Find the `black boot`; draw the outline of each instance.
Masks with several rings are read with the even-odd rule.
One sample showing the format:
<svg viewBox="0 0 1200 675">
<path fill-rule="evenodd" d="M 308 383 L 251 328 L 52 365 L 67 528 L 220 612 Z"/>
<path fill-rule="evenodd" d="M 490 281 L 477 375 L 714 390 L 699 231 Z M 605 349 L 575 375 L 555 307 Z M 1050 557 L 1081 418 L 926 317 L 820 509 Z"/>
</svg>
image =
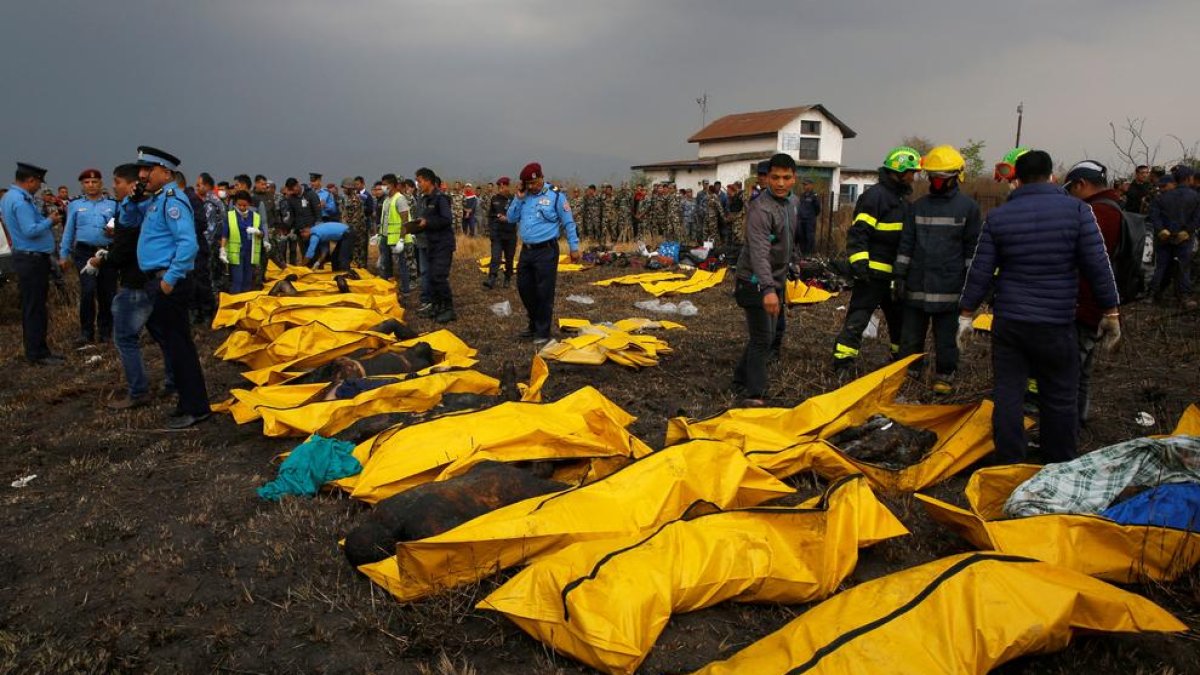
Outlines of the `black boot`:
<svg viewBox="0 0 1200 675">
<path fill-rule="evenodd" d="M 511 283 L 511 274 L 506 274 L 503 283 L 503 288 L 508 289 Z"/>
<path fill-rule="evenodd" d="M 441 310 L 441 303 L 436 301 L 418 310 L 417 315 L 424 318 L 431 318 L 436 317 Z"/>
<path fill-rule="evenodd" d="M 435 321 L 439 323 L 448 323 L 456 320 L 457 319 L 452 300 L 439 304 L 439 309 L 435 316 Z"/>
<path fill-rule="evenodd" d="M 495 288 L 496 282 L 496 277 L 491 275 L 486 280 L 482 282 L 482 286 L 490 290 Z"/>
</svg>

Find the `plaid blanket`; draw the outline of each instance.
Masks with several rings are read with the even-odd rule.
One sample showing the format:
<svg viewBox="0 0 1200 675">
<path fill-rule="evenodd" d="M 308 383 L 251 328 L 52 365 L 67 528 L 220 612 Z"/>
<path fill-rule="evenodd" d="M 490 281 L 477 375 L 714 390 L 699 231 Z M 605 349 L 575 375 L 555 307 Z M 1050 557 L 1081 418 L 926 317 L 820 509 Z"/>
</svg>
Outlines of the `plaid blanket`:
<svg viewBox="0 0 1200 675">
<path fill-rule="evenodd" d="M 1100 449 L 1069 462 L 1048 465 L 1013 491 L 1003 507 L 1009 517 L 1062 513 L 1094 514 L 1106 510 L 1126 487 L 1153 486 L 1173 483 L 1200 482 L 1200 436 L 1181 436 L 1161 438 L 1138 438 Z"/>
</svg>

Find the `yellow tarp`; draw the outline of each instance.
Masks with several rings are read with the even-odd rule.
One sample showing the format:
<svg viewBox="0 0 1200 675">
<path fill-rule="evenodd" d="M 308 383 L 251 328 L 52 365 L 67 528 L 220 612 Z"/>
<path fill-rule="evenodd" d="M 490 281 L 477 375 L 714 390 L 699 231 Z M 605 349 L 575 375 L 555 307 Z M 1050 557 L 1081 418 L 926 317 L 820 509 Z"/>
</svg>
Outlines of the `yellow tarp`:
<svg viewBox="0 0 1200 675">
<path fill-rule="evenodd" d="M 972 474 L 964 492 L 971 510 L 966 510 L 925 495 L 916 495 L 930 516 L 980 549 L 1031 557 L 1104 579 L 1122 583 L 1136 583 L 1148 579 L 1167 581 L 1177 578 L 1200 562 L 1200 533 L 1155 526 L 1122 525 L 1098 515 L 1072 514 L 1050 514 L 1011 519 L 1003 513 L 1003 506 L 1013 490 L 1040 471 L 1042 467 L 1031 465 L 1011 465 L 982 469 Z"/>
<path fill-rule="evenodd" d="M 342 272 L 336 272 L 328 267 L 321 270 L 315 270 L 306 266 L 298 265 L 289 265 L 281 269 L 273 260 L 268 260 L 266 279 L 269 283 L 289 276 L 294 275 L 304 282 L 316 279 L 331 279 L 336 276 L 346 274 Z M 354 266 L 354 270 L 361 279 L 375 279 L 375 275 L 364 268 Z"/>
<path fill-rule="evenodd" d="M 593 476 L 608 474 L 629 460 L 650 454 L 651 449 L 625 429 L 636 419 L 591 387 L 586 387 L 550 404 L 508 402 L 480 411 L 442 417 L 419 424 L 391 429 L 360 444 L 353 453 L 363 467 L 362 473 L 333 482 L 355 498 L 372 504 L 419 485 L 460 475 L 484 460 L 508 462 L 539 460 L 592 460 Z"/>
<path fill-rule="evenodd" d="M 672 614 L 698 610 L 728 600 L 743 602 L 804 603 L 829 597 L 857 565 L 858 549 L 888 538 L 906 535 L 907 530 L 871 491 L 863 477 L 855 476 L 833 484 L 825 494 L 798 507 L 761 507 L 717 512 L 669 522 L 649 536 L 637 535 L 618 540 L 581 542 L 531 564 L 477 606 L 501 612 L 540 641 L 597 669 L 608 673 L 633 673 L 649 653 Z"/>
<path fill-rule="evenodd" d="M 856 586 L 814 607 L 781 629 L 726 660 L 697 671 L 706 675 L 792 673 L 879 673 L 920 675 L 982 673 L 1022 655 L 1057 651 L 1066 647 L 1075 631 L 1118 632 L 1182 632 L 1188 628 L 1164 609 L 1144 598 L 1070 570 L 1034 560 L 986 554 L 965 554 L 946 558 Z"/>
<path fill-rule="evenodd" d="M 254 330 L 274 312 L 281 308 L 306 307 L 356 307 L 375 310 L 402 321 L 404 313 L 395 294 L 371 295 L 354 293 L 313 296 L 283 297 L 269 296 L 257 291 L 258 296 L 240 303 L 224 302 L 216 313 L 211 327 L 215 330 L 228 327 L 234 327 L 246 330 Z M 223 301 L 230 296 L 222 295 Z M 248 294 L 241 294 L 236 298 L 240 298 Z"/>
<path fill-rule="evenodd" d="M 416 600 L 445 589 L 477 581 L 500 570 L 556 552 L 575 542 L 613 538 L 651 530 L 682 515 L 694 502 L 706 501 L 720 508 L 749 507 L 795 491 L 749 463 L 737 448 L 720 442 L 699 441 L 655 452 L 592 484 L 508 505 L 433 537 L 397 545 L 397 556 L 358 569 L 402 601 Z"/>
<path fill-rule="evenodd" d="M 584 266 L 579 263 L 575 263 L 570 260 L 569 254 L 561 254 L 558 259 L 557 272 L 575 272 L 583 270 Z M 478 269 L 483 273 L 489 273 L 491 256 L 485 256 L 477 259 Z"/>
<path fill-rule="evenodd" d="M 656 297 L 660 297 L 669 294 L 693 294 L 717 286 L 724 280 L 726 273 L 725 267 L 714 271 L 709 271 L 697 269 L 690 278 L 681 280 L 668 280 L 652 282 L 643 282 L 639 284 L 645 291 Z"/>
<path fill-rule="evenodd" d="M 1200 436 L 1200 405 L 1192 404 L 1183 413 L 1172 435 L 1193 435 Z"/>
<path fill-rule="evenodd" d="M 614 285 L 639 285 L 643 283 L 648 283 L 672 280 L 677 280 L 686 278 L 685 274 L 674 272 L 660 271 L 626 275 L 592 282 L 592 285 L 603 287 L 608 287 Z"/>
<path fill-rule="evenodd" d="M 792 280 L 787 282 L 786 287 L 786 294 L 788 305 L 803 304 L 814 304 L 826 301 L 833 297 L 834 294 L 827 290 L 808 285 L 800 280 Z"/>
<path fill-rule="evenodd" d="M 351 399 L 303 403 L 324 388 L 326 384 L 260 386 L 252 390 L 233 389 L 231 393 L 235 401 L 229 408 L 236 422 L 240 424 L 262 417 L 264 435 L 271 437 L 316 434 L 331 436 L 345 429 L 359 419 L 383 413 L 402 412 L 422 412 L 432 409 L 446 393 L 462 393 L 494 395 L 499 392 L 499 380 L 472 370 L 456 370 L 414 377 L 364 392 Z"/>
<path fill-rule="evenodd" d="M 355 307 L 294 307 L 280 309 L 274 312 L 252 332 L 244 330 L 233 331 L 216 352 L 217 356 L 226 360 L 243 360 L 264 349 L 290 329 L 317 323 L 334 331 L 366 331 L 391 318 L 375 310 Z"/>
<path fill-rule="evenodd" d="M 660 328 L 670 330 L 686 329 L 683 325 L 668 321 L 657 321 L 641 318 L 632 318 L 619 321 L 610 326 L 602 324 L 593 324 L 583 319 L 564 318 L 559 320 L 560 329 L 578 335 L 559 341 L 551 341 L 539 352 L 539 356 L 549 361 L 587 365 L 600 365 L 608 361 L 635 368 L 658 365 L 658 355 L 672 352 L 668 342 L 655 336 L 637 334 L 643 330 Z"/>
<path fill-rule="evenodd" d="M 918 356 L 913 356 L 871 373 L 832 392 L 809 399 L 792 409 L 734 409 L 703 421 L 691 421 L 678 418 L 669 423 L 667 443 L 687 438 L 715 438 L 743 447 L 749 460 L 780 478 L 811 470 L 830 480 L 862 472 L 879 488 L 890 491 L 914 492 L 947 479 L 984 457 L 994 449 L 991 430 L 991 401 L 961 405 L 900 405 L 892 402 L 904 380 L 907 365 Z M 921 462 L 898 470 L 858 460 L 843 453 L 828 440 L 847 428 L 860 425 L 877 412 L 908 426 L 934 431 L 939 439 Z"/>
<path fill-rule="evenodd" d="M 989 313 L 981 314 L 975 317 L 972 322 L 972 326 L 974 330 L 986 332 L 991 332 L 993 320 L 993 315 Z"/>
</svg>

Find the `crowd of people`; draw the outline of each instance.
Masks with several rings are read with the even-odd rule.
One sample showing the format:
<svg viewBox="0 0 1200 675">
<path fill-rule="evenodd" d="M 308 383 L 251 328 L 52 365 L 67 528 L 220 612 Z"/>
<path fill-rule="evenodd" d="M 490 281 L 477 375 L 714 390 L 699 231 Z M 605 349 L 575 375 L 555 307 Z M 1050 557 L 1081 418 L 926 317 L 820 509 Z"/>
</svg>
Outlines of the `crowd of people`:
<svg viewBox="0 0 1200 675">
<path fill-rule="evenodd" d="M 458 236 L 489 235 L 492 255 L 484 287 L 516 285 L 529 320 L 521 336 L 539 346 L 549 340 L 562 235 L 572 258 L 579 261 L 581 238 L 602 247 L 637 239 L 742 244 L 736 263 L 735 300 L 745 313 L 749 338 L 732 380 L 748 406 L 762 405 L 786 329 L 785 288 L 797 260 L 813 252 L 821 201 L 786 153 L 759 163 L 754 186 L 703 184 L 698 195 L 669 183 L 560 189 L 547 181 L 539 163 L 526 165 L 515 182 L 504 176 L 477 189 L 470 183 L 448 184 L 432 170 L 421 167 L 411 180 L 388 173 L 369 187 L 361 175 L 326 184 L 320 173 L 285 180 L 281 191 L 264 175 L 239 174 L 227 183 L 202 172 L 190 184 L 171 154 L 143 146 L 136 161 L 113 169 L 111 193 L 96 168 L 79 173 L 81 196 L 71 199 L 66 188 L 40 194 L 46 171 L 23 163 L 1 202 L 0 215 L 10 235 L 21 298 L 26 359 L 39 365 L 62 362 L 46 343 L 46 297 L 51 280 L 72 268 L 80 278 L 79 348 L 114 339 L 126 373 L 128 395 L 109 404 L 118 409 L 144 406 L 150 396 L 138 339 L 144 327 L 165 353 L 165 389 L 180 395 L 172 425 L 189 426 L 209 416 L 207 396 L 189 324 L 210 324 L 219 292 L 241 293 L 261 288 L 268 262 L 342 270 L 367 266 L 375 246 L 380 276 L 396 280 L 398 294 L 419 291 L 418 314 L 443 324 L 457 319 L 450 273 Z M 981 303 L 991 304 L 998 454 L 1014 461 L 1024 454 L 1021 409 L 1029 387 L 1036 387 L 1043 420 L 1043 446 L 1050 458 L 1073 457 L 1080 423 L 1087 419 L 1090 375 L 1098 344 L 1113 344 L 1120 338 L 1119 304 L 1138 291 L 1118 285 L 1120 242 L 1129 218 L 1145 217 L 1157 257 L 1149 293 L 1161 303 L 1173 279 L 1181 305 L 1192 310 L 1190 267 L 1200 215 L 1199 177 L 1182 164 L 1169 171 L 1139 165 L 1131 181 L 1110 181 L 1107 168 L 1095 161 L 1079 162 L 1058 185 L 1047 153 L 1018 147 L 996 165 L 995 178 L 1012 186 L 1008 200 L 983 218 L 978 204 L 960 188 L 965 160 L 952 146 L 938 146 L 924 155 L 909 147 L 894 148 L 880 165 L 879 180 L 858 199 L 846 239 L 846 271 L 854 283 L 843 326 L 833 342 L 832 365 L 836 371 L 854 372 L 864 333 L 878 310 L 883 314 L 893 358 L 922 353 L 932 331 L 933 392 L 953 393 L 959 352 Z M 911 201 L 913 181 L 923 171 L 929 193 Z M 918 359 L 909 374 L 923 378 L 925 364 Z"/>
<path fill-rule="evenodd" d="M 1149 167 L 1139 167 L 1132 182 L 1115 185 L 1103 163 L 1080 161 L 1058 183 L 1049 153 L 1024 147 L 1013 149 L 996 167 L 994 178 L 1011 186 L 1007 201 L 982 217 L 979 205 L 960 189 L 966 162 L 953 146 L 937 146 L 924 155 L 910 147 L 893 148 L 881 163 L 878 182 L 858 199 L 847 235 L 846 260 L 854 283 L 843 327 L 833 344 L 833 370 L 849 373 L 859 357 L 863 334 L 879 310 L 884 318 L 894 359 L 925 352 L 928 333 L 933 331 L 933 392 L 952 394 L 960 351 L 972 335 L 975 315 L 986 302 L 992 308 L 993 424 L 997 462 L 1022 462 L 1027 448 L 1023 418 L 1028 396 L 1035 394 L 1041 421 L 1040 448 L 1048 461 L 1066 461 L 1076 456 L 1080 424 L 1086 423 L 1090 406 L 1090 377 L 1099 347 L 1112 349 L 1121 338 L 1120 305 L 1138 299 L 1144 279 L 1140 233 L 1149 232 L 1156 262 L 1148 293 L 1160 304 L 1173 275 L 1181 307 L 1196 309 L 1191 293 L 1191 264 L 1200 217 L 1200 176 L 1183 164 L 1153 179 Z M 796 163 L 788 154 L 777 154 L 766 165 L 768 196 L 750 200 L 746 223 L 746 241 L 737 264 L 735 299 L 746 315 L 748 341 L 732 378 L 745 406 L 762 406 L 783 327 L 786 281 L 795 259 L 795 243 L 804 237 L 797 225 L 802 210 L 795 192 Z M 928 179 L 928 193 L 912 202 L 912 184 L 921 171 Z M 909 366 L 910 377 L 923 378 L 924 358 Z"/>
</svg>

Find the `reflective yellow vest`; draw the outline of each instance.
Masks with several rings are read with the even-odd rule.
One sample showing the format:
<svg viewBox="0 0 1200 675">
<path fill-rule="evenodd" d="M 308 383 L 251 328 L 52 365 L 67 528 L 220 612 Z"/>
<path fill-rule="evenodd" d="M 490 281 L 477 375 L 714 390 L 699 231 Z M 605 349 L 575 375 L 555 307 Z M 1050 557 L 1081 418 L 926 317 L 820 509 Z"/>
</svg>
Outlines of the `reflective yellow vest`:
<svg viewBox="0 0 1200 675">
<path fill-rule="evenodd" d="M 230 266 L 240 264 L 242 243 L 240 230 L 238 226 L 236 210 L 230 210 L 227 215 L 229 235 L 226 241 L 226 249 Z M 261 236 L 252 236 L 251 255 L 251 264 L 255 266 L 260 265 L 261 249 Z M 261 230 L 261 215 L 254 210 L 252 222 L 254 228 Z"/>
<path fill-rule="evenodd" d="M 403 194 L 398 193 L 394 195 L 389 195 L 386 199 L 382 217 L 384 221 L 384 229 L 385 238 L 387 246 L 394 246 L 400 239 L 403 233 L 403 226 L 409 219 L 408 212 L 400 212 L 396 206 L 398 199 L 404 198 Z M 405 237 L 406 243 L 411 243 L 408 237 Z"/>
</svg>

